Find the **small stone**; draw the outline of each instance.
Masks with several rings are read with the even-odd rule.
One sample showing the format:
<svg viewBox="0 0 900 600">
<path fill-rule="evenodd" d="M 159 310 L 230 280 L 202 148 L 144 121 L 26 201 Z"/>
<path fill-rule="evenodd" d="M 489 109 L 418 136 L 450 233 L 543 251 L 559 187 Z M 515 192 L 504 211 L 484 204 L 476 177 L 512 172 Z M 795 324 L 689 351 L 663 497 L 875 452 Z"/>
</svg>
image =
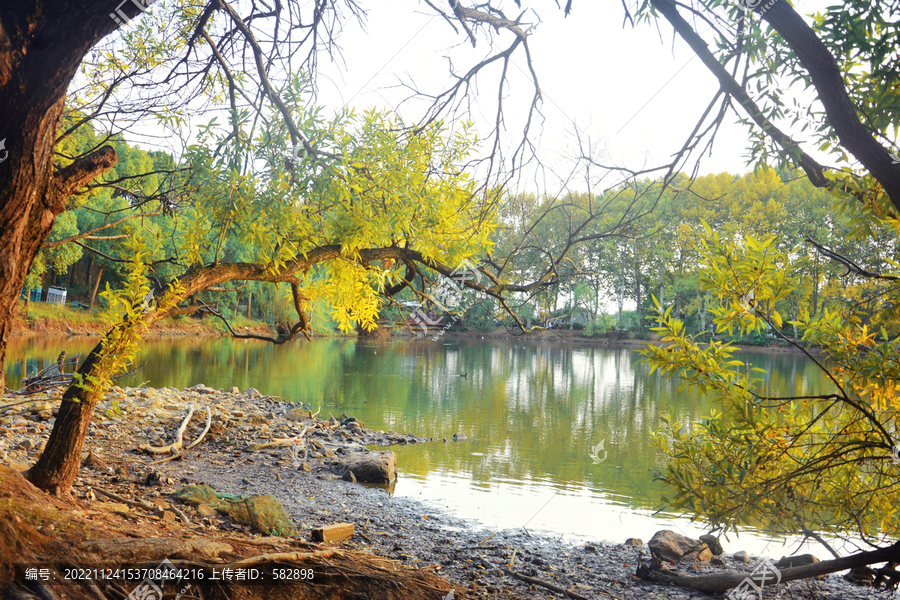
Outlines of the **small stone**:
<svg viewBox="0 0 900 600">
<path fill-rule="evenodd" d="M 309 456 L 313 459 L 319 459 L 323 458 L 323 455 L 320 453 L 316 452 L 312 452 Z"/>
<path fill-rule="evenodd" d="M 344 473 L 343 477 L 342 477 L 344 481 L 352 482 L 353 483 L 357 483 L 357 481 L 356 477 L 352 471 L 349 470 Z"/>
<path fill-rule="evenodd" d="M 26 438 L 18 444 L 14 449 L 32 450 L 36 445 L 35 441 L 29 438 Z"/>
<path fill-rule="evenodd" d="M 284 418 L 290 421 L 303 421 L 309 418 L 309 413 L 307 410 L 300 408 L 295 408 L 290 411 L 284 415 Z"/>
<path fill-rule="evenodd" d="M 209 518 L 217 515 L 217 511 L 209 505 L 205 504 L 198 504 L 197 509 L 198 513 L 203 517 Z"/>
<path fill-rule="evenodd" d="M 624 543 L 624 545 L 634 547 L 639 547 L 644 545 L 643 541 L 641 539 L 637 538 L 628 538 Z"/>
<path fill-rule="evenodd" d="M 749 563 L 749 557 L 746 551 L 740 551 L 733 554 L 733 558 L 736 562 Z"/>
<path fill-rule="evenodd" d="M 774 565 L 778 568 L 788 568 L 808 565 L 820 562 L 820 560 L 810 553 L 802 555 L 787 557 L 783 557 Z"/>
<path fill-rule="evenodd" d="M 324 452 L 324 457 L 328 458 L 332 458 L 335 457 L 335 452 L 327 448 Z"/>
<path fill-rule="evenodd" d="M 722 554 L 724 551 L 718 538 L 710 534 L 705 534 L 700 536 L 699 540 L 706 543 L 712 554 L 717 556 Z"/>
<path fill-rule="evenodd" d="M 232 386 L 229 391 L 233 394 L 240 394 L 240 389 L 236 386 Z"/>
<path fill-rule="evenodd" d="M 312 468 L 310 464 L 306 462 L 304 462 L 300 465 L 299 469 L 304 471 L 307 472 L 311 472 Z"/>
<path fill-rule="evenodd" d="M 172 522 L 176 521 L 177 517 L 176 512 L 169 510 L 166 510 L 155 513 L 159 516 L 162 521 L 167 522 Z"/>
<path fill-rule="evenodd" d="M 597 552 L 597 547 L 593 545 L 585 545 L 584 547 L 584 551 L 587 552 L 593 553 Z"/>
<path fill-rule="evenodd" d="M 714 556 L 710 561 L 711 564 L 717 566 L 723 566 L 726 564 L 724 560 L 718 556 Z"/>
<path fill-rule="evenodd" d="M 252 398 L 256 398 L 262 395 L 261 394 L 257 389 L 256 389 L 252 387 L 247 389 L 244 393 Z"/>
</svg>

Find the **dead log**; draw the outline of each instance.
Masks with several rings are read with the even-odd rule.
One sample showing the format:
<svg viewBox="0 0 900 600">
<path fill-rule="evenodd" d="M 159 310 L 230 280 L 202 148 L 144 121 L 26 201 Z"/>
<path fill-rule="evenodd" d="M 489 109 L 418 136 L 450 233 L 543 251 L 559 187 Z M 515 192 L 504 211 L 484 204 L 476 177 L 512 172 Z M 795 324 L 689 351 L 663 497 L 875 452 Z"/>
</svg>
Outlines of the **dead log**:
<svg viewBox="0 0 900 600">
<path fill-rule="evenodd" d="M 719 573 L 700 575 L 687 575 L 642 564 L 637 570 L 636 575 L 642 579 L 670 584 L 699 591 L 713 593 L 723 593 L 738 586 L 747 577 L 748 573 L 729 571 Z M 849 569 L 887 562 L 897 562 L 900 558 L 900 541 L 891 546 L 842 558 L 781 570 L 781 582 L 810 578 Z"/>
</svg>

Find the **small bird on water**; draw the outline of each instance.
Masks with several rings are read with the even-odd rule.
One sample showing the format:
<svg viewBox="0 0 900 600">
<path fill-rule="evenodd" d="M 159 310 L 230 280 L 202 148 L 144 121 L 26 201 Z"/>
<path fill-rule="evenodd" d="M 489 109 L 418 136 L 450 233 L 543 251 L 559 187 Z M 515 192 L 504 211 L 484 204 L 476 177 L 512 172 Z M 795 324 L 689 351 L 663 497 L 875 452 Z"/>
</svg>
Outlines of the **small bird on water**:
<svg viewBox="0 0 900 600">
<path fill-rule="evenodd" d="M 467 378 L 468 373 L 467 372 L 459 374 L 459 377 L 463 378 Z"/>
</svg>

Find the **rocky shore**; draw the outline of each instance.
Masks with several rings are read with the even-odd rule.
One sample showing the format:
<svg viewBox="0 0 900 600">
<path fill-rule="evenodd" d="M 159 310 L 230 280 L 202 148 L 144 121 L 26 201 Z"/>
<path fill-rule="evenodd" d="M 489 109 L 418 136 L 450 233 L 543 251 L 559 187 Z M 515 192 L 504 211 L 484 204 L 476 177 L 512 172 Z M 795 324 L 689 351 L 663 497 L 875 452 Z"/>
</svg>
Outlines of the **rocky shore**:
<svg viewBox="0 0 900 600">
<path fill-rule="evenodd" d="M 570 592 L 572 597 L 633 599 L 662 598 L 677 600 L 722 598 L 671 586 L 650 584 L 635 577 L 636 567 L 650 559 L 649 547 L 639 540 L 616 540 L 570 545 L 544 535 L 522 530 L 493 531 L 447 515 L 427 504 L 391 495 L 390 485 L 362 485 L 356 481 L 394 479 L 395 459 L 388 447 L 396 444 L 443 443 L 406 434 L 371 430 L 350 415 L 313 414 L 309 408 L 254 390 L 216 390 L 200 385 L 188 389 L 114 388 L 96 410 L 85 449 L 83 467 L 75 486 L 75 495 L 88 506 L 128 520 L 157 522 L 160 530 L 177 525 L 208 533 L 218 532 L 259 542 L 267 538 L 255 527 L 235 521 L 209 507 L 176 502 L 171 495 L 190 484 L 205 484 L 220 493 L 275 497 L 295 526 L 291 535 L 307 541 L 314 529 L 338 523 L 353 524 L 353 535 L 338 544 L 343 548 L 363 549 L 420 568 L 429 568 L 459 587 L 455 597 L 522 598 L 562 598 L 544 585 L 549 584 Z M 33 463 L 50 433 L 58 401 L 53 398 L 5 396 L 0 414 L 0 462 L 20 470 Z M 892 593 L 849 584 L 836 574 L 817 580 L 798 581 L 764 590 L 764 598 L 818 599 L 893 598 Z M 726 568 L 750 573 L 759 559 L 726 552 L 715 562 L 680 563 L 677 570 L 692 573 L 716 572 Z M 160 450 L 175 443 L 179 458 Z M 177 447 L 177 431 L 182 430 L 181 450 Z M 194 415 L 186 422 L 185 417 L 192 406 Z"/>
</svg>

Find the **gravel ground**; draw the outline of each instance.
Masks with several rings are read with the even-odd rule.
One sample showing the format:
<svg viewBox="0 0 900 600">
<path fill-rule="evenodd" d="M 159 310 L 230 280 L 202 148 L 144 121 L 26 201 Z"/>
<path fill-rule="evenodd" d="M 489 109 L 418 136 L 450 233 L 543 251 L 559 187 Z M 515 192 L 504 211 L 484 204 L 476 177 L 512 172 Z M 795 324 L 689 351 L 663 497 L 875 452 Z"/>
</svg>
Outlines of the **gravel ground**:
<svg viewBox="0 0 900 600">
<path fill-rule="evenodd" d="M 382 488 L 343 481 L 336 472 L 342 455 L 366 446 L 429 442 L 411 435 L 372 431 L 351 420 L 310 421 L 308 409 L 252 390 L 226 392 L 199 386 L 185 390 L 114 389 L 98 412 L 84 451 L 92 453 L 96 466 L 83 468 L 75 489 L 83 495 L 89 485 L 103 485 L 132 498 L 149 500 L 165 496 L 186 483 L 204 483 L 221 492 L 276 496 L 298 526 L 298 536 L 307 539 L 312 528 L 340 522 L 354 523 L 357 534 L 340 545 L 364 549 L 415 566 L 437 565 L 438 573 L 474 596 L 508 598 L 561 598 L 545 587 L 514 578 L 500 569 L 510 566 L 518 574 L 547 582 L 585 597 L 626 599 L 661 598 L 676 600 L 723 598 L 675 587 L 649 584 L 633 576 L 639 563 L 649 560 L 648 546 L 625 546 L 621 540 L 568 544 L 535 532 L 486 530 L 476 522 L 451 517 L 435 507 L 411 498 L 396 498 Z M 22 466 L 35 459 L 53 424 L 53 401 L 38 400 L 0 418 L 0 463 Z M 837 574 L 818 580 L 794 582 L 763 590 L 765 598 L 834 600 L 864 598 L 877 599 L 900 598 L 892 593 L 849 584 Z M 137 446 L 146 443 L 156 446 L 169 444 L 189 402 L 198 406 L 198 412 L 185 434 L 185 443 L 196 439 L 205 425 L 205 406 L 211 407 L 213 424 L 203 444 L 180 459 L 149 467 L 139 463 Z M 193 509 L 184 509 L 208 531 L 257 533 L 216 516 L 201 516 Z M 251 451 L 253 445 L 279 438 L 290 438 L 318 423 L 297 448 L 273 447 Z M 689 573 L 716 572 L 726 568 L 750 572 L 757 562 L 741 563 L 725 555 L 725 566 L 678 567 Z M 104 414 L 114 400 L 122 409 L 120 416 Z"/>
</svg>

